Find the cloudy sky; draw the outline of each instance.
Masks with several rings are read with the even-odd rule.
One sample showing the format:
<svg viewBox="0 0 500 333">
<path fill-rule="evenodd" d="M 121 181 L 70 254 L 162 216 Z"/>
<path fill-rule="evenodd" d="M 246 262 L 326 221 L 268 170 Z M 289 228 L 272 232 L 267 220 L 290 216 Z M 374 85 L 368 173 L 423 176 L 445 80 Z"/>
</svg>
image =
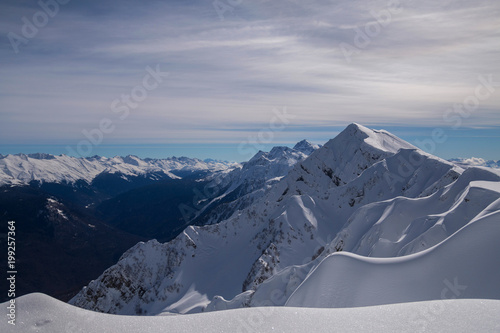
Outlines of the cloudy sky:
<svg viewBox="0 0 500 333">
<path fill-rule="evenodd" d="M 133 154 L 143 157 L 165 157 L 175 155 L 244 161 L 259 149 L 267 150 L 274 145 L 291 145 L 305 138 L 316 143 L 324 143 L 353 121 L 376 129 L 383 128 L 443 158 L 476 156 L 491 159 L 500 159 L 500 5 L 497 1 L 336 0 L 170 0 L 166 1 L 54 0 L 2 0 L 0 9 L 0 154 L 40 152 L 107 156 Z"/>
</svg>

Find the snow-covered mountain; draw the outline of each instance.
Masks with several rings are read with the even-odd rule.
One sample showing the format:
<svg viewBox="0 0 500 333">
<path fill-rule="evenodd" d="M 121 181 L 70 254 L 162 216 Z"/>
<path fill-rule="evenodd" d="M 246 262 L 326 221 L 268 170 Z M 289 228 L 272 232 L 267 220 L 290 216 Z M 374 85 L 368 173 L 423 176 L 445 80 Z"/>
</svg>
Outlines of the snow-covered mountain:
<svg viewBox="0 0 500 333">
<path fill-rule="evenodd" d="M 206 223 L 202 218 L 216 222 L 224 218 L 216 215 L 215 207 L 227 214 L 233 209 L 246 206 L 274 181 L 269 179 L 284 176 L 296 162 L 305 159 L 306 155 L 299 150 L 278 146 L 270 153 L 261 152 L 243 168 L 240 164 L 208 159 L 204 161 L 184 157 L 163 159 L 142 159 L 132 156 L 109 158 L 95 156 L 83 159 L 45 154 L 19 155 L 2 156 L 3 172 L 0 178 L 4 180 L 0 202 L 0 214 L 7 219 L 18 221 L 19 236 L 26 241 L 18 246 L 18 253 L 45 253 L 46 255 L 28 255 L 25 265 L 32 268 L 18 284 L 19 295 L 34 291 L 41 291 L 66 301 L 91 280 L 112 264 L 129 248 L 141 240 L 154 239 L 169 241 L 183 231 L 187 225 L 195 223 L 201 225 Z M 217 195 L 220 199 L 206 197 L 205 201 L 213 200 L 212 205 L 203 210 L 193 204 L 199 190 L 205 185 L 214 186 L 225 180 L 226 184 L 241 184 L 237 191 L 228 185 Z M 180 208 L 187 203 L 205 215 L 195 220 L 185 219 Z M 64 278 L 48 274 L 46 278 L 39 278 L 46 266 L 50 266 Z M 303 140 L 299 148 L 309 152 L 315 146 Z M 57 202 L 58 208 L 47 210 L 47 202 Z M 102 241 L 107 236 L 110 242 Z M 85 268 L 89 264 L 93 269 Z"/>
<path fill-rule="evenodd" d="M 397 258 L 370 258 L 348 253 L 335 253 L 329 255 L 317 265 L 286 302 L 286 306 L 313 307 L 350 307 L 421 301 L 433 299 L 467 298 L 500 299 L 500 289 L 498 285 L 500 273 L 496 255 L 500 249 L 498 240 L 500 236 L 500 199 L 498 199 L 480 214 L 479 214 L 447 240 L 427 250 L 414 254 Z M 500 191 L 500 182 L 494 185 L 496 191 Z"/>
<path fill-rule="evenodd" d="M 275 147 L 269 152 L 260 151 L 247 162 L 243 163 L 241 168 L 236 168 L 228 173 L 221 173 L 214 175 L 213 179 L 206 187 L 208 193 L 212 193 L 212 198 L 208 198 L 207 202 L 203 208 L 193 216 L 193 220 L 198 224 L 211 224 L 219 222 L 229 217 L 237 210 L 241 210 L 250 205 L 278 182 L 299 162 L 304 160 L 319 147 L 305 140 L 296 144 L 293 148 L 282 146 Z"/>
<path fill-rule="evenodd" d="M 15 185 L 26 184 L 33 180 L 43 182 L 66 183 L 74 183 L 79 180 L 83 180 L 90 184 L 98 175 L 105 173 L 120 174 L 124 177 L 131 176 L 143 176 L 162 177 L 175 179 L 179 178 L 178 174 L 205 171 L 210 172 L 221 171 L 236 167 L 237 163 L 214 161 L 207 162 L 196 159 L 181 157 L 175 157 L 164 159 L 141 159 L 135 156 L 117 157 L 110 158 L 97 156 L 85 158 L 77 158 L 65 155 L 38 154 L 21 154 L 0 156 L 0 185 L 11 184 Z"/>
<path fill-rule="evenodd" d="M 166 241 L 178 235 L 186 227 L 175 204 L 192 199 L 192 190 L 199 179 L 215 174 L 225 174 L 239 165 L 220 161 L 203 161 L 183 157 L 164 159 L 143 159 L 133 156 L 108 158 L 96 156 L 88 158 L 76 158 L 63 155 L 27 154 L 0 156 L 0 215 L 6 221 L 16 221 L 16 236 L 24 241 L 17 244 L 16 251 L 24 259 L 20 261 L 21 271 L 16 292 L 20 295 L 35 291 L 40 291 L 63 300 L 68 300 L 106 268 L 113 264 L 128 249 L 139 241 L 155 238 Z M 7 223 L 0 232 L 0 246 L 7 246 Z M 0 287 L 7 285 L 5 278 Z M 0 295 L 0 301 L 6 298 Z"/>
<path fill-rule="evenodd" d="M 401 294 L 401 301 L 439 299 L 439 294 L 417 292 L 426 281 L 435 286 L 436 281 L 459 279 L 463 273 L 468 284 L 467 297 L 484 297 L 498 279 L 498 273 L 488 274 L 483 271 L 494 259 L 483 258 L 485 252 L 499 249 L 488 240 L 476 241 L 484 232 L 498 239 L 500 232 L 498 221 L 500 190 L 500 173 L 493 169 L 472 167 L 465 170 L 449 162 L 428 154 L 385 131 L 375 131 L 357 124 L 351 124 L 340 134 L 291 168 L 286 175 L 266 190 L 247 207 L 236 211 L 221 223 L 199 227 L 189 227 L 171 242 L 161 244 L 154 240 L 138 244 L 126 252 L 119 261 L 81 291 L 69 303 L 88 309 L 115 314 L 157 314 L 165 312 L 188 313 L 254 306 L 311 304 L 320 307 L 323 303 L 313 304 L 300 295 L 319 293 L 335 298 L 342 286 L 352 291 L 362 284 L 368 292 L 386 277 L 382 273 L 371 282 L 368 267 L 379 265 L 399 266 L 402 279 L 424 268 L 414 262 L 438 266 L 441 255 L 455 263 L 460 262 L 460 255 L 467 251 L 470 260 L 460 269 L 450 262 L 450 270 L 436 270 L 435 274 L 422 275 L 423 282 L 415 287 L 415 292 Z M 390 297 L 374 297 L 354 304 L 385 304 Z M 477 275 L 464 273 L 472 265 L 480 262 Z M 347 296 L 336 301 L 335 306 L 351 304 Z M 414 288 L 406 281 L 399 284 L 397 288 Z M 322 289 L 311 290 L 317 281 L 321 282 Z M 399 283 L 397 278 L 387 281 L 386 286 Z M 464 240 L 469 233 L 474 240 L 471 244 Z M 492 298 L 500 298 L 499 292 L 491 291 Z M 357 255 L 380 258 L 362 260 Z M 337 272 L 333 280 L 327 276 L 333 271 Z"/>
<path fill-rule="evenodd" d="M 471 157 L 473 158 L 458 158 L 450 159 L 449 161 L 454 163 L 458 165 L 463 168 L 467 168 L 473 166 L 477 166 L 495 168 L 500 169 L 500 160 L 484 160 L 486 159 Z"/>
<path fill-rule="evenodd" d="M 313 152 L 321 147 L 321 145 L 314 144 L 304 139 L 296 144 L 293 148 L 294 150 L 299 151 L 305 154 L 305 155 L 309 155 Z"/>
<path fill-rule="evenodd" d="M 12 187 L 3 187 L 0 193 L 0 214 L 5 225 L 0 228 L 0 247 L 7 248 L 7 221 L 15 221 L 15 237 L 23 241 L 18 241 L 15 248 L 18 261 L 16 267 L 19 273 L 16 283 L 16 294 L 21 295 L 36 291 L 41 291 L 62 300 L 68 300 L 75 295 L 77 291 L 111 265 L 128 249 L 139 241 L 148 239 L 119 230 L 110 226 L 83 209 L 79 208 L 67 200 L 63 200 L 44 192 L 41 188 L 33 186 L 14 186 Z M 0 288 L 7 290 L 9 287 L 6 279 L 1 279 Z M 4 300 L 7 295 L 0 295 L 0 300 Z M 77 189 L 69 187 L 71 193 Z"/>
</svg>

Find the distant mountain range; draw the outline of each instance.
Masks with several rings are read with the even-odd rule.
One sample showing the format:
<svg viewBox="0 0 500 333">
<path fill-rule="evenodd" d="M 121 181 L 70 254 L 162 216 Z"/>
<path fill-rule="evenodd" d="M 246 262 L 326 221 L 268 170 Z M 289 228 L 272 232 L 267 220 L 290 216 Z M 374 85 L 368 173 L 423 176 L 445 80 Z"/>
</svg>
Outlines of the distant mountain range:
<svg viewBox="0 0 500 333">
<path fill-rule="evenodd" d="M 130 177 L 142 177 L 154 180 L 166 178 L 175 179 L 194 175 L 198 176 L 235 167 L 238 163 L 225 162 L 210 160 L 203 161 L 195 158 L 175 157 L 164 159 L 141 159 L 135 156 L 117 157 L 110 158 L 97 156 L 86 158 L 77 158 L 65 155 L 38 154 L 32 154 L 0 155 L 0 185 L 9 184 L 17 185 L 29 183 L 33 181 L 60 183 L 74 183 L 83 180 L 90 184 L 98 177 L 107 174 L 118 174 L 126 180 Z"/>
<path fill-rule="evenodd" d="M 467 168 L 473 166 L 485 167 L 496 168 L 500 168 L 500 160 L 487 160 L 480 158 L 476 158 L 472 157 L 474 158 L 458 158 L 450 159 L 449 161 L 460 166 L 464 168 Z"/>
<path fill-rule="evenodd" d="M 249 162 L 242 165 L 238 163 L 177 157 L 162 159 L 141 159 L 135 156 L 107 158 L 96 156 L 88 158 L 76 158 L 63 155 L 57 156 L 46 154 L 23 154 L 0 156 L 0 215 L 5 222 L 2 226 L 1 233 L 6 236 L 7 220 L 16 220 L 19 237 L 24 240 L 18 244 L 18 253 L 22 278 L 18 283 L 18 294 L 40 291 L 66 301 L 105 269 L 115 263 L 124 252 L 141 240 L 156 239 L 166 242 L 177 236 L 187 225 L 211 223 L 223 206 L 232 206 L 225 211 L 249 204 L 252 200 L 239 198 L 253 195 L 277 178 L 283 177 L 298 160 L 303 160 L 316 146 L 303 141 L 297 145 L 297 149 L 278 147 L 269 153 L 260 152 Z M 0 243 L 7 241 L 1 236 Z"/>
</svg>

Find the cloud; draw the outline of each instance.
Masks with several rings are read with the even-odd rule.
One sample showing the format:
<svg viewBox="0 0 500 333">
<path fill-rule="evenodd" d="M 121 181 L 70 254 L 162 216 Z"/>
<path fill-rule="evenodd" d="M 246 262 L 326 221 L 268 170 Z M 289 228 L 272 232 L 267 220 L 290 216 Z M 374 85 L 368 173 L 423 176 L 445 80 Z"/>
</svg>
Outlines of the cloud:
<svg viewBox="0 0 500 333">
<path fill-rule="evenodd" d="M 0 140 L 15 142 L 34 140 L 61 143 L 80 140 L 82 130 L 92 128 L 104 117 L 113 119 L 118 127 L 107 140 L 146 142 L 173 140 L 177 142 L 237 142 L 257 128 L 267 127 L 274 107 L 286 106 L 296 117 L 291 125 L 309 129 L 299 134 L 309 138 L 326 126 L 334 127 L 354 121 L 370 124 L 429 126 L 444 125 L 443 114 L 448 108 L 474 93 L 479 76 L 492 74 L 498 83 L 500 74 L 498 42 L 500 33 L 498 18 L 500 5 L 490 1 L 481 1 L 470 4 L 460 1 L 401 1 L 386 24 L 378 23 L 373 13 L 386 13 L 391 7 L 387 1 L 291 1 L 246 1 L 225 14 L 222 22 L 210 1 L 153 1 L 146 3 L 131 1 L 73 1 L 60 8 L 60 12 L 15 54 L 6 36 L 11 31 L 21 34 L 22 16 L 30 18 L 40 9 L 36 3 L 8 1 L 0 5 L 2 42 L 0 52 L 0 118 Z M 125 121 L 120 121 L 110 108 L 111 102 L 143 82 L 146 67 L 158 65 L 171 75 L 136 108 Z M 491 97 L 483 101 L 473 116 L 463 120 L 464 127 L 500 127 L 498 112 L 500 97 L 496 91 Z M 355 45 L 357 32 L 379 24 L 379 30 L 363 48 Z M 356 51 L 347 62 L 340 43 L 352 45 Z"/>
</svg>

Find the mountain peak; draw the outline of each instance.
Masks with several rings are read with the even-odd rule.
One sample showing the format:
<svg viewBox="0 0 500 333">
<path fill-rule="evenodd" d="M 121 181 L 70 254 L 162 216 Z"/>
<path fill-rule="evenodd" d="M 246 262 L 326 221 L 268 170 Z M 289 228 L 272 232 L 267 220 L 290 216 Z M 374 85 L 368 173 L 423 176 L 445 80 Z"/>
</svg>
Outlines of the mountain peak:
<svg viewBox="0 0 500 333">
<path fill-rule="evenodd" d="M 319 145 L 313 144 L 307 140 L 304 139 L 296 144 L 293 148 L 293 149 L 301 152 L 307 155 L 309 155 L 320 147 Z"/>
<path fill-rule="evenodd" d="M 26 155 L 30 158 L 42 160 L 42 159 L 46 160 L 55 159 L 55 156 L 51 154 L 43 153 L 34 153 L 32 154 L 31 154 Z"/>
<path fill-rule="evenodd" d="M 356 148 L 363 146 L 367 146 L 383 152 L 396 153 L 400 148 L 409 149 L 418 149 L 415 146 L 384 130 L 373 130 L 356 123 L 352 123 L 343 130 L 338 136 L 331 140 L 325 145 L 331 148 L 341 149 L 339 151 L 344 151 L 345 147 Z"/>
<path fill-rule="evenodd" d="M 339 186 L 347 183 L 358 177 L 361 173 L 375 163 L 395 154 L 401 149 L 419 149 L 388 132 L 383 130 L 373 130 L 353 122 L 334 138 L 329 141 L 307 159 L 294 168 L 292 175 L 293 179 L 303 179 L 305 184 L 306 183 L 313 187 L 322 189 L 322 191 L 327 191 L 330 187 Z M 312 174 L 310 170 L 320 170 L 324 171 L 320 175 Z"/>
<path fill-rule="evenodd" d="M 354 130 L 367 131 L 373 131 L 367 127 L 364 126 L 358 123 L 354 122 L 350 124 L 345 128 L 348 129 Z"/>
<path fill-rule="evenodd" d="M 343 130 L 339 136 L 343 133 L 347 134 L 351 136 L 355 136 L 359 138 L 364 138 L 377 136 L 377 134 L 381 134 L 382 133 L 386 134 L 390 134 L 389 132 L 381 130 L 374 130 L 357 123 L 351 123 Z"/>
<path fill-rule="evenodd" d="M 281 157 L 288 152 L 292 150 L 288 147 L 284 146 L 274 146 L 269 153 L 267 153 L 268 158 L 275 159 L 273 158 Z"/>
</svg>

